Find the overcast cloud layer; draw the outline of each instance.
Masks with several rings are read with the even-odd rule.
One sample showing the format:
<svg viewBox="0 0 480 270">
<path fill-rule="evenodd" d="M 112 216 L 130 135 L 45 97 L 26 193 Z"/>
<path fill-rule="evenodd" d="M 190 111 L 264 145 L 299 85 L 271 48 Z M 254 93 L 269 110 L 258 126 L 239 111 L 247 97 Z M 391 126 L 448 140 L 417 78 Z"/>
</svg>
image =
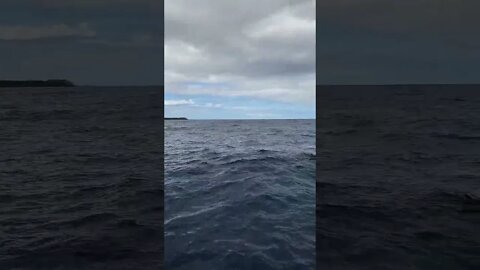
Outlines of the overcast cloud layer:
<svg viewBox="0 0 480 270">
<path fill-rule="evenodd" d="M 0 8 L 0 79 L 41 79 L 62 78 L 71 80 L 79 85 L 163 85 L 163 2 L 155 0 L 1 0 Z"/>
<path fill-rule="evenodd" d="M 210 0 L 201 1 L 189 0 L 165 0 L 165 67 L 166 115 L 202 113 L 205 118 L 221 118 L 227 116 L 237 118 L 277 118 L 314 117 L 315 81 L 315 2 L 311 0 L 268 0 L 256 1 L 252 0 L 236 1 Z M 257 105 L 249 107 L 245 103 Z M 180 102 L 186 99 L 193 102 Z"/>
<path fill-rule="evenodd" d="M 479 83 L 478 69 L 480 71 L 480 17 L 480 1 L 473 0 L 352 0 L 334 0 L 317 2 L 317 22 L 319 26 L 317 33 L 317 83 L 322 84 L 381 84 L 404 83 Z"/>
</svg>

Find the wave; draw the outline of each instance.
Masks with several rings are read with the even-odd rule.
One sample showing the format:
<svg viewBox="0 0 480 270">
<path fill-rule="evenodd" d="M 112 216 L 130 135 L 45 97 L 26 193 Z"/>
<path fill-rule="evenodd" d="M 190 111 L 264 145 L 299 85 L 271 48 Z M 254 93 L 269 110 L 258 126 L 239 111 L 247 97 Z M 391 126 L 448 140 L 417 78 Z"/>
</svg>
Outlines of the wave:
<svg viewBox="0 0 480 270">
<path fill-rule="evenodd" d="M 200 135 L 209 140 L 203 140 L 202 147 L 195 147 L 199 135 L 184 131 L 177 130 L 166 133 L 166 195 L 165 228 L 167 249 L 165 256 L 166 267 L 173 269 L 241 269 L 245 267 L 252 269 L 310 269 L 314 263 L 314 239 L 315 155 L 310 152 L 316 139 L 305 131 L 298 132 L 299 126 L 286 125 L 280 121 L 263 122 L 257 126 L 255 121 L 248 121 L 233 124 L 228 121 L 212 122 L 207 125 L 192 123 Z M 225 139 L 223 129 L 237 124 L 235 131 L 229 133 L 229 143 L 221 143 Z M 263 136 L 271 133 L 282 134 L 290 133 L 287 137 L 275 135 Z M 177 138 L 183 138 L 182 144 L 174 144 Z M 184 155 L 173 155 L 176 151 Z M 272 128 L 271 124 L 279 125 Z"/>
<path fill-rule="evenodd" d="M 436 132 L 431 134 L 432 137 L 442 138 L 460 140 L 480 140 L 480 135 L 468 135 L 453 133 L 436 133 Z"/>
<path fill-rule="evenodd" d="M 106 91 L 102 88 L 77 87 L 71 90 L 59 89 L 14 89 L 0 92 L 0 140 L 3 144 L 0 153 L 0 161 L 6 163 L 0 166 L 0 251 L 0 269 L 162 269 L 163 239 L 163 187 L 162 148 L 159 142 L 164 131 L 161 125 L 161 91 L 142 88 L 128 88 Z"/>
</svg>

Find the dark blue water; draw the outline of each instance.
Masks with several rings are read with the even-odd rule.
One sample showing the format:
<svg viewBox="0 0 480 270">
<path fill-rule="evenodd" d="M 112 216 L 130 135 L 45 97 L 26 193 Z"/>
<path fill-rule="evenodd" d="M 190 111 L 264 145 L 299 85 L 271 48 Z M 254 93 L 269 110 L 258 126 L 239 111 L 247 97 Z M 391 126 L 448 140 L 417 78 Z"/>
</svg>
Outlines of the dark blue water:
<svg viewBox="0 0 480 270">
<path fill-rule="evenodd" d="M 190 121 L 166 121 L 165 129 L 165 269 L 262 269 L 315 269 L 315 120 L 280 120 Z"/>
<path fill-rule="evenodd" d="M 317 152 L 318 156 L 317 201 L 317 265 L 319 269 L 480 269 L 480 86 L 448 86 L 398 86 L 320 87 L 317 92 L 319 100 L 318 107 Z"/>
<path fill-rule="evenodd" d="M 163 115 L 162 88 L 81 88 L 44 88 L 0 89 L 0 269 L 159 269 L 162 263 L 163 251 L 163 160 L 162 151 Z"/>
</svg>

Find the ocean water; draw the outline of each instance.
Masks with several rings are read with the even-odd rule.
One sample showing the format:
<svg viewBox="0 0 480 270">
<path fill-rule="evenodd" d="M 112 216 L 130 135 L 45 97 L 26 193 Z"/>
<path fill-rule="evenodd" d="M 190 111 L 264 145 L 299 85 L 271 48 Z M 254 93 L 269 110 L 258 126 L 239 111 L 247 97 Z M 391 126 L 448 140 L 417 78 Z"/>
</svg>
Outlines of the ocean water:
<svg viewBox="0 0 480 270">
<path fill-rule="evenodd" d="M 233 269 L 315 269 L 315 120 L 189 120 L 185 121 L 166 121 L 165 126 L 165 269 L 220 269 L 224 270 Z"/>
<path fill-rule="evenodd" d="M 76 88 L 0 88 L 0 269 L 161 269 L 163 257 L 163 154 L 162 150 L 163 118 L 162 89 L 157 87 L 147 88 L 103 88 L 80 87 Z"/>
<path fill-rule="evenodd" d="M 480 86 L 380 86 L 318 87 L 317 92 L 318 99 L 317 160 L 317 269 L 480 269 L 480 200 L 467 197 L 480 197 Z"/>
</svg>

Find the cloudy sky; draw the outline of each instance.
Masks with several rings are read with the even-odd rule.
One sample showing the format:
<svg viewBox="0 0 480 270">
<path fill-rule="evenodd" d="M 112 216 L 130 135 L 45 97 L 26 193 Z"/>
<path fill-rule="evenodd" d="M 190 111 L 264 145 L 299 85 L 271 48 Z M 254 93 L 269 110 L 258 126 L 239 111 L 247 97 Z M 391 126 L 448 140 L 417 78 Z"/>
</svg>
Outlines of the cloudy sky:
<svg viewBox="0 0 480 270">
<path fill-rule="evenodd" d="M 235 1 L 213 0 L 165 0 L 165 113 L 167 117 L 182 116 L 199 119 L 222 118 L 315 118 L 315 2 L 311 0 L 251 0 Z"/>
<path fill-rule="evenodd" d="M 317 2 L 318 41 L 317 46 L 317 84 L 381 84 L 404 83 L 479 83 L 480 57 L 480 1 L 476 0 L 332 0 Z"/>
<path fill-rule="evenodd" d="M 156 0 L 0 0 L 0 79 L 38 79 L 65 78 L 82 85 L 163 85 L 163 2 Z"/>
</svg>

